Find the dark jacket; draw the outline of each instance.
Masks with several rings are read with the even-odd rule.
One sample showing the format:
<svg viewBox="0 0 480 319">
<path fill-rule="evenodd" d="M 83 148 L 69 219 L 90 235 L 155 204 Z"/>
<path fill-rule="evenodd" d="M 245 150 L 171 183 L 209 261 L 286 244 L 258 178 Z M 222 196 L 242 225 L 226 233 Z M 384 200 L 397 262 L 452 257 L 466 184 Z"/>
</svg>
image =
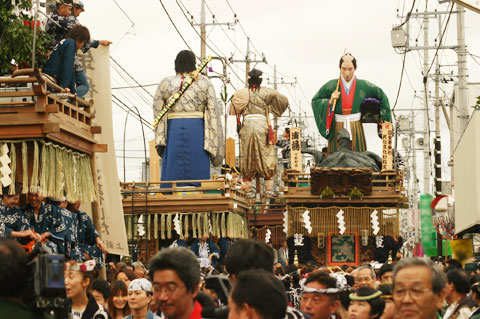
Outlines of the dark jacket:
<svg viewBox="0 0 480 319">
<path fill-rule="evenodd" d="M 60 86 L 63 88 L 70 88 L 70 93 L 75 93 L 75 74 L 74 63 L 77 49 L 75 39 L 68 38 L 61 41 L 54 49 L 50 55 L 46 64 L 43 69 L 43 72 L 55 78 Z"/>
</svg>

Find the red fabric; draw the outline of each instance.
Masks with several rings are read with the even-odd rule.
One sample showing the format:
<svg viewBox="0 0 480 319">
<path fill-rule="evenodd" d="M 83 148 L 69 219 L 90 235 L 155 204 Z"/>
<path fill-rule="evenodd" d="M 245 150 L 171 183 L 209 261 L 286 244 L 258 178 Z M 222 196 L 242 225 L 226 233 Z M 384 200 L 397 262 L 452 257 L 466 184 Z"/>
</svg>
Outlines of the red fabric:
<svg viewBox="0 0 480 319">
<path fill-rule="evenodd" d="M 341 90 L 342 110 L 342 114 L 345 115 L 350 115 L 352 110 L 353 103 L 355 91 L 356 83 L 356 76 L 349 90 L 349 94 L 347 96 L 343 83 L 343 81 L 340 81 L 341 86 Z"/>
<path fill-rule="evenodd" d="M 189 318 L 192 319 L 202 319 L 202 315 L 201 315 L 203 308 L 199 302 L 197 301 L 195 301 L 194 308 Z"/>
</svg>

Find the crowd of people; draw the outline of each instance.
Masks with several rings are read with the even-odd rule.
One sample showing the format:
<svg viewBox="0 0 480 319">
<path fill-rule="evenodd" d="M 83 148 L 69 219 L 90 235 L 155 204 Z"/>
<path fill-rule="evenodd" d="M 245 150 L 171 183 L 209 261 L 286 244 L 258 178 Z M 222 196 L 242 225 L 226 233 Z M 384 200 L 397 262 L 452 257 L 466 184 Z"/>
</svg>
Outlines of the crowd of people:
<svg viewBox="0 0 480 319">
<path fill-rule="evenodd" d="M 480 275 L 466 272 L 458 261 L 450 260 L 446 266 L 421 257 L 404 258 L 393 264 L 386 263 L 376 270 L 368 263 L 360 266 L 326 267 L 312 264 L 297 266 L 286 263 L 286 268 L 275 263 L 274 250 L 261 240 L 244 239 L 233 242 L 225 257 L 225 267 L 220 276 L 202 276 L 200 259 L 192 251 L 184 247 L 170 247 L 162 249 L 152 259 L 147 268 L 140 262 L 129 263 L 121 262 L 110 266 L 106 281 L 99 276 L 93 260 L 83 262 L 67 261 L 65 268 L 65 289 L 70 314 L 74 318 L 226 318 L 235 319 L 239 318 L 270 319 L 285 318 L 340 319 L 477 319 L 480 311 L 477 307 L 480 301 Z M 34 318 L 33 314 L 22 304 L 21 297 L 26 284 L 27 255 L 14 240 L 1 240 L 0 248 L 0 313 L 11 316 L 7 318 Z"/>
<path fill-rule="evenodd" d="M 21 208 L 20 201 L 21 188 L 18 184 L 11 190 L 9 186 L 2 189 L 2 199 L 0 203 L 0 238 L 14 239 L 20 243 L 28 252 L 36 242 L 43 242 L 50 249 L 52 254 L 64 254 L 68 260 L 80 261 L 93 260 L 97 267 L 102 268 L 106 248 L 93 224 L 91 218 L 84 212 L 80 210 L 80 201 L 70 203 L 64 198 L 46 198 L 42 196 L 39 188 L 33 192 L 29 192 L 26 196 L 26 204 Z"/>
</svg>

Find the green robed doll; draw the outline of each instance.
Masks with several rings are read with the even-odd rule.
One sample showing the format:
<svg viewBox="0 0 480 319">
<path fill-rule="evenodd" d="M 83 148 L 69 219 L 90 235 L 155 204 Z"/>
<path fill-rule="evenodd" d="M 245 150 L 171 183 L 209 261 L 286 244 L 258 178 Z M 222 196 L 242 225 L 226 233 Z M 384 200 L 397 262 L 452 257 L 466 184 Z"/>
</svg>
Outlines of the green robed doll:
<svg viewBox="0 0 480 319">
<path fill-rule="evenodd" d="M 328 140 L 328 149 L 329 155 L 337 150 L 337 135 L 340 130 L 345 127 L 350 134 L 352 142 L 352 150 L 362 152 L 367 150 L 365 137 L 362 122 L 363 112 L 361 111 L 367 105 L 375 105 L 379 113 L 378 123 L 387 121 L 391 123 L 391 113 L 388 99 L 384 92 L 380 88 L 365 80 L 357 79 L 354 73 L 357 67 L 356 59 L 349 52 L 341 58 L 339 63 L 340 71 L 340 79 L 331 80 L 324 84 L 312 99 L 312 107 L 317 126 L 320 134 Z"/>
</svg>

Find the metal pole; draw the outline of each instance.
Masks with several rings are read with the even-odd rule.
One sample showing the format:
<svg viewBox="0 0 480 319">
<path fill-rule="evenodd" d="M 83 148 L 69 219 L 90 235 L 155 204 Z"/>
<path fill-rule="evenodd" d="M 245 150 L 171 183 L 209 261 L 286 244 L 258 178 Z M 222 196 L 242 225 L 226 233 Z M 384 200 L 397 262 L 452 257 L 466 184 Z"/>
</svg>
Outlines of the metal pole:
<svg viewBox="0 0 480 319">
<path fill-rule="evenodd" d="M 36 43 L 37 25 L 38 16 L 38 12 L 40 4 L 39 5 L 39 0 L 36 1 L 36 6 L 35 10 L 34 19 L 33 24 L 34 22 L 33 35 L 33 39 L 32 58 L 32 68 L 35 68 L 35 59 Z"/>
</svg>

